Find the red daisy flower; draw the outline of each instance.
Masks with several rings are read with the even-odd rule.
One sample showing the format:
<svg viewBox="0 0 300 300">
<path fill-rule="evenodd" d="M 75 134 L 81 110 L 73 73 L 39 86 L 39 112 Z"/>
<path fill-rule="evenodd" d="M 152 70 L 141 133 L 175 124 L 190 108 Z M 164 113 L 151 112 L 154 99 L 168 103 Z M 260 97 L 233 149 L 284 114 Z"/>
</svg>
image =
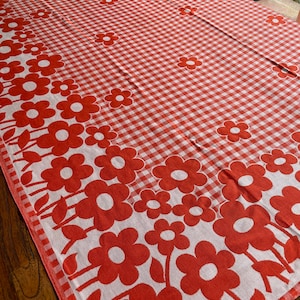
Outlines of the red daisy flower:
<svg viewBox="0 0 300 300">
<path fill-rule="evenodd" d="M 78 136 L 83 132 L 84 128 L 81 124 L 74 124 L 70 125 L 64 121 L 58 121 L 51 123 L 48 127 L 48 133 L 38 137 L 37 141 L 37 145 L 41 148 L 52 148 L 52 153 L 57 156 L 60 156 L 64 154 L 71 148 L 76 148 L 80 147 L 83 143 L 82 138 Z"/>
<path fill-rule="evenodd" d="M 75 208 L 77 214 L 80 218 L 87 219 L 93 218 L 94 225 L 98 230 L 103 231 L 109 229 L 113 225 L 115 221 L 122 221 L 127 219 L 131 216 L 132 212 L 132 208 L 127 202 L 129 194 L 129 190 L 127 186 L 122 184 L 113 184 L 109 186 L 103 181 L 99 180 L 90 182 L 85 188 L 84 191 L 87 197 L 78 203 Z"/>
<path fill-rule="evenodd" d="M 210 243 L 206 241 L 200 241 L 195 248 L 195 256 L 189 254 L 185 254 L 178 257 L 176 261 L 176 264 L 180 271 L 185 274 L 181 281 L 181 287 L 186 294 L 193 295 L 200 290 L 207 299 L 221 299 L 224 293 L 239 286 L 240 282 L 239 276 L 233 271 L 228 268 L 233 266 L 235 262 L 235 258 L 229 251 L 223 250 L 217 252 L 214 246 Z"/>
<path fill-rule="evenodd" d="M 14 39 L 15 39 L 19 41 L 20 42 L 25 42 L 25 41 L 34 37 L 35 37 L 35 36 L 31 30 L 27 30 L 29 31 L 19 31 L 15 32 L 15 35 L 11 38 Z"/>
<path fill-rule="evenodd" d="M 15 43 L 11 40 L 6 40 L 0 43 L 1 52 L 0 53 L 0 60 L 6 61 L 5 60 L 8 58 L 12 56 L 16 56 L 20 54 L 21 54 L 22 51 L 19 49 L 23 46 L 22 45 L 21 43 Z"/>
<path fill-rule="evenodd" d="M 34 18 L 48 18 L 50 16 L 51 12 L 52 11 L 43 10 L 45 9 L 39 9 L 33 13 L 29 14 Z"/>
<path fill-rule="evenodd" d="M 16 73 L 17 74 L 20 73 L 24 71 L 24 67 L 20 65 L 20 61 L 16 61 L 8 62 L 10 63 L 3 61 L 5 62 L 0 62 L 0 78 L 4 79 L 5 80 L 10 80 L 14 78 Z"/>
<path fill-rule="evenodd" d="M 169 224 L 165 219 L 161 219 L 156 221 L 154 225 L 154 230 L 146 233 L 145 238 L 146 242 L 151 245 L 158 245 L 159 252 L 163 255 L 170 255 L 176 246 L 177 249 L 186 249 L 189 247 L 190 243 L 187 237 L 181 234 L 185 228 L 184 224 L 181 222 L 176 222 Z"/>
<path fill-rule="evenodd" d="M 117 35 L 116 36 L 114 32 L 109 32 L 105 33 L 102 33 L 96 34 L 96 42 L 100 42 L 104 44 L 102 45 L 109 46 L 113 45 L 115 41 L 119 39 Z"/>
<path fill-rule="evenodd" d="M 298 66 L 296 65 L 288 65 L 285 63 L 280 64 L 280 66 L 274 66 L 273 65 L 272 70 L 278 73 L 277 76 L 281 78 L 291 77 L 293 78 L 297 76 L 293 73 L 296 73 L 298 70 Z"/>
<path fill-rule="evenodd" d="M 23 103 L 21 106 L 22 110 L 13 113 L 13 116 L 16 121 L 16 126 L 19 127 L 23 127 L 29 125 L 33 128 L 38 128 L 44 125 L 45 121 L 44 120 L 51 117 L 55 115 L 55 110 L 48 108 L 49 106 L 49 102 L 47 101 L 40 101 L 36 103 L 30 102 Z"/>
<path fill-rule="evenodd" d="M 141 192 L 141 197 L 142 199 L 138 201 L 134 204 L 134 209 L 138 212 L 142 212 L 147 211 L 147 216 L 152 219 L 158 218 L 157 217 L 161 214 L 168 214 L 171 210 L 171 205 L 167 203 L 170 199 L 170 195 L 169 193 L 164 191 L 156 193 L 154 191 L 150 190 L 145 190 Z"/>
<path fill-rule="evenodd" d="M 62 111 L 61 115 L 64 119 L 68 119 L 75 118 L 77 122 L 84 122 L 90 119 L 92 113 L 98 112 L 100 109 L 99 107 L 96 103 L 95 105 L 96 99 L 94 96 L 90 96 L 82 97 L 77 94 L 72 95 L 68 96 L 66 101 L 62 101 L 57 104 L 57 108 Z"/>
<path fill-rule="evenodd" d="M 57 68 L 61 68 L 65 64 L 61 61 L 62 57 L 59 55 L 54 55 L 50 56 L 46 55 L 38 55 L 36 59 L 32 59 L 28 61 L 27 60 L 27 65 L 29 65 L 30 66 L 29 71 L 32 72 L 41 72 L 42 76 L 47 76 L 55 73 Z"/>
<path fill-rule="evenodd" d="M 88 177 L 93 173 L 93 169 L 91 166 L 83 164 L 85 159 L 84 155 L 80 154 L 74 154 L 68 159 L 61 157 L 53 159 L 51 163 L 52 168 L 44 170 L 41 174 L 41 176 L 47 183 L 47 188 L 51 191 L 56 191 L 64 187 L 67 192 L 73 193 L 80 189 L 81 185 L 81 180 Z"/>
<path fill-rule="evenodd" d="M 111 94 L 105 96 L 105 100 L 110 102 L 110 106 L 113 108 L 117 108 L 123 105 L 123 106 L 127 106 L 131 105 L 133 101 L 132 100 L 130 97 L 131 96 L 131 92 L 126 90 L 121 91 L 121 90 L 117 88 L 111 90 Z"/>
<path fill-rule="evenodd" d="M 268 16 L 266 22 L 274 26 L 277 26 L 281 24 L 286 24 L 286 22 L 284 18 L 284 17 L 279 15 L 275 16 L 271 15 L 273 16 Z"/>
<path fill-rule="evenodd" d="M 137 153 L 134 148 L 126 148 L 122 149 L 118 146 L 111 146 L 106 149 L 106 155 L 96 157 L 95 162 L 96 165 L 102 168 L 100 172 L 100 177 L 105 180 L 110 180 L 117 177 L 120 183 L 126 184 L 134 181 L 136 177 L 136 172 L 144 167 L 144 162 L 140 159 L 136 157 Z"/>
<path fill-rule="evenodd" d="M 111 232 L 103 233 L 100 238 L 100 246 L 89 251 L 88 256 L 90 263 L 94 266 L 100 266 L 97 277 L 102 284 L 109 284 L 119 278 L 124 285 L 130 285 L 137 281 L 139 277 L 139 272 L 136 266 L 141 265 L 146 262 L 150 255 L 148 248 L 141 244 L 136 243 L 138 236 L 138 232 L 133 228 L 126 228 L 120 232 L 118 236 Z"/>
<path fill-rule="evenodd" d="M 67 79 L 62 81 L 59 80 L 52 82 L 53 87 L 50 91 L 54 94 L 58 94 L 59 93 L 63 96 L 69 96 L 72 90 L 76 90 L 78 87 L 78 86 L 73 79 Z"/>
<path fill-rule="evenodd" d="M 211 201 L 208 197 L 201 196 L 197 199 L 194 195 L 188 194 L 190 195 L 185 195 L 182 199 L 182 204 L 176 205 L 173 209 L 173 213 L 178 216 L 184 216 L 184 222 L 190 226 L 194 226 L 198 224 L 202 220 L 206 222 L 212 222 L 215 218 L 215 212 L 211 208 Z"/>
<path fill-rule="evenodd" d="M 270 202 L 272 206 L 279 212 L 275 215 L 275 219 L 278 224 L 283 227 L 287 228 L 293 225 L 300 231 L 300 190 L 292 186 L 288 186 L 283 188 L 282 192 L 282 196 L 275 196 L 271 198 Z"/>
<path fill-rule="evenodd" d="M 251 134 L 246 130 L 249 128 L 247 124 L 242 122 L 236 123 L 235 123 L 232 121 L 225 121 L 224 123 L 224 127 L 221 127 L 217 129 L 217 131 L 220 135 L 225 136 L 226 136 L 228 140 L 232 142 L 236 142 L 240 140 L 241 139 L 247 139 L 251 137 Z"/>
<path fill-rule="evenodd" d="M 255 202 L 259 201 L 262 197 L 262 192 L 271 189 L 272 183 L 268 178 L 264 177 L 265 170 L 262 166 L 254 164 L 249 166 L 248 167 L 241 162 L 234 162 L 230 164 L 230 169 L 226 169 L 221 171 L 218 176 L 219 181 L 226 185 L 222 190 L 224 197 L 229 200 L 235 200 L 242 196 L 244 197 L 244 199 L 250 202 Z"/>
<path fill-rule="evenodd" d="M 282 150 L 277 149 L 273 149 L 275 150 L 272 150 L 271 154 L 263 154 L 261 157 L 262 161 L 264 161 L 267 165 L 266 164 L 266 169 L 271 172 L 276 172 L 278 171 L 284 174 L 289 174 L 293 172 L 293 169 L 292 164 L 296 164 L 298 161 L 296 157 L 291 154 L 284 154 Z"/>
<path fill-rule="evenodd" d="M 252 205 L 245 209 L 241 203 L 236 201 L 230 201 L 222 205 L 220 211 L 223 218 L 216 221 L 213 225 L 214 231 L 219 235 L 225 237 L 225 243 L 228 248 L 235 253 L 241 254 L 246 252 L 250 245 L 256 249 L 264 251 L 269 250 L 275 243 L 276 239 L 273 233 L 267 226 L 270 222 L 270 217 L 267 211 L 259 205 Z"/>
<path fill-rule="evenodd" d="M 43 95 L 47 94 L 49 90 L 47 86 L 50 82 L 51 81 L 47 78 L 43 77 L 39 77 L 39 75 L 35 74 L 29 74 L 24 78 L 16 78 L 12 80 L 12 86 L 9 90 L 9 94 L 13 96 L 15 96 L 20 95 L 20 99 L 24 100 L 28 100 L 32 99 L 35 95 Z"/>
<path fill-rule="evenodd" d="M 195 186 L 201 186 L 205 184 L 207 180 L 206 176 L 202 173 L 198 173 L 201 167 L 200 163 L 194 159 L 189 159 L 185 161 L 179 156 L 173 156 L 168 158 L 165 162 L 165 166 L 158 166 L 153 169 L 153 173 L 157 178 L 161 178 L 159 184 L 161 188 L 168 191 L 177 188 L 183 193 L 189 193 L 193 191 Z"/>
<path fill-rule="evenodd" d="M 181 15 L 194 15 L 197 9 L 197 8 L 189 6 L 187 6 L 179 8 L 179 10 Z"/>
<path fill-rule="evenodd" d="M 87 128 L 86 131 L 89 135 L 90 136 L 86 138 L 85 142 L 86 144 L 91 146 L 96 144 L 101 148 L 107 148 L 110 144 L 110 140 L 116 139 L 117 135 L 117 134 L 111 130 L 110 126 L 101 126 L 100 128 L 92 126 Z"/>
<path fill-rule="evenodd" d="M 181 67 L 182 67 L 192 70 L 190 69 L 195 69 L 199 66 L 202 65 L 202 62 L 200 61 L 195 57 L 180 57 L 179 60 L 178 66 Z"/>
<path fill-rule="evenodd" d="M 31 44 L 25 44 L 25 51 L 24 49 L 23 53 L 35 55 L 39 55 L 42 52 L 48 49 L 43 45 L 45 44 L 41 43 L 38 43 L 34 44 L 30 43 Z"/>
<path fill-rule="evenodd" d="M 9 32 L 13 30 L 21 30 L 27 25 L 31 23 L 23 18 L 7 18 L 1 21 L 0 28 L 2 28 L 2 31 L 5 32 Z"/>
</svg>

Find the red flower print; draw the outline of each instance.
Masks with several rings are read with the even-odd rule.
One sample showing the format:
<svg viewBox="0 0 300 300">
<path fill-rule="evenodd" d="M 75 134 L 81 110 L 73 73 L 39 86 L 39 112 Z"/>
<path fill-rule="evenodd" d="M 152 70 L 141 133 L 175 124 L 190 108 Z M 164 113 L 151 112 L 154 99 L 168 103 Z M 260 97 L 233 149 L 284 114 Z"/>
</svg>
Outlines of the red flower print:
<svg viewBox="0 0 300 300">
<path fill-rule="evenodd" d="M 189 69 L 195 69 L 199 66 L 202 65 L 202 62 L 200 61 L 195 57 L 180 57 L 179 60 L 178 66 L 181 67 L 183 67 Z"/>
<path fill-rule="evenodd" d="M 286 24 L 286 22 L 284 18 L 284 17 L 279 15 L 275 16 L 271 15 L 273 16 L 268 16 L 266 22 L 271 24 L 272 25 L 276 26 L 282 24 Z"/>
<path fill-rule="evenodd" d="M 282 192 L 282 196 L 275 196 L 270 199 L 271 204 L 275 209 L 279 211 L 275 216 L 276 222 L 281 226 L 287 228 L 294 224 L 294 226 L 300 231 L 300 190 L 292 186 L 288 186 L 283 188 Z"/>
<path fill-rule="evenodd" d="M 290 165 L 298 163 L 297 162 L 297 158 L 291 154 L 284 154 L 282 150 L 277 149 L 273 149 L 275 150 L 272 150 L 271 154 L 263 154 L 261 157 L 262 161 L 264 161 L 267 165 L 266 164 L 266 169 L 271 172 L 276 172 L 278 171 L 284 174 L 289 174 L 293 172 L 293 167 Z"/>
<path fill-rule="evenodd" d="M 184 292 L 190 295 L 195 294 L 200 289 L 204 296 L 208 299 L 221 299 L 224 293 L 240 285 L 239 276 L 233 271 L 228 268 L 233 266 L 235 262 L 235 258 L 229 251 L 223 250 L 216 252 L 216 250 L 212 244 L 206 241 L 200 241 L 195 248 L 195 256 L 188 254 L 181 255 L 177 258 L 176 263 L 179 270 L 185 274 L 181 281 L 181 287 Z"/>
<path fill-rule="evenodd" d="M 86 131 L 89 135 L 90 136 L 86 138 L 85 143 L 90 146 L 93 145 L 97 144 L 99 148 L 107 148 L 110 144 L 110 140 L 115 139 L 117 135 L 115 132 L 111 131 L 111 130 L 110 126 L 104 125 L 99 128 L 97 127 L 92 126 L 87 128 Z"/>
<path fill-rule="evenodd" d="M 110 106 L 113 108 L 117 108 L 123 105 L 126 106 L 128 106 L 132 104 L 132 99 L 130 98 L 131 94 L 131 92 L 126 90 L 121 91 L 121 90 L 117 88 L 111 90 L 111 94 L 106 96 L 105 95 L 105 100 L 110 102 Z"/>
<path fill-rule="evenodd" d="M 292 77 L 296 77 L 295 73 L 298 71 L 298 66 L 296 65 L 288 65 L 284 63 L 280 64 L 282 65 L 274 66 L 273 65 L 272 70 L 278 73 L 277 76 L 281 78 Z"/>
<path fill-rule="evenodd" d="M 8 18 L 6 19 L 5 19 L 1 22 L 0 27 L 0 29 L 1 27 L 3 32 L 9 32 L 13 30 L 22 30 L 26 24 L 27 25 L 31 23 L 23 18 Z"/>
<path fill-rule="evenodd" d="M 72 90 L 76 90 L 78 87 L 78 85 L 74 83 L 74 80 L 72 79 L 65 79 L 67 80 L 59 81 L 59 80 L 52 82 L 53 87 L 50 91 L 54 94 L 58 94 L 59 93 L 63 96 L 69 96 Z"/>
<path fill-rule="evenodd" d="M 122 221 L 127 219 L 131 216 L 132 212 L 132 208 L 127 202 L 129 194 L 129 190 L 126 185 L 120 184 L 113 184 L 109 186 L 103 181 L 99 180 L 90 182 L 85 188 L 84 191 L 87 197 L 78 203 L 75 208 L 77 214 L 80 218 L 87 219 L 93 218 L 94 222 L 94 226 L 101 231 L 109 229 L 113 225 L 115 221 Z"/>
<path fill-rule="evenodd" d="M 14 39 L 15 39 L 19 41 L 20 42 L 25 42 L 25 41 L 34 37 L 36 36 L 31 32 L 33 31 L 29 30 L 27 31 L 19 31 L 15 32 L 15 35 L 11 38 Z"/>
<path fill-rule="evenodd" d="M 114 4 L 112 3 L 119 1 L 117 0 L 101 0 L 100 3 L 101 4 Z"/>
<path fill-rule="evenodd" d="M 51 163 L 52 168 L 44 170 L 41 174 L 41 176 L 47 183 L 47 188 L 51 191 L 56 191 L 64 187 L 67 192 L 71 193 L 75 192 L 80 189 L 81 185 L 81 180 L 90 176 L 93 172 L 93 168 L 88 165 L 83 165 L 85 159 L 83 154 L 74 154 L 68 159 L 61 157 L 53 159 Z"/>
<path fill-rule="evenodd" d="M 210 208 L 211 204 L 211 200 L 207 197 L 201 196 L 197 199 L 194 195 L 188 194 L 190 195 L 185 195 L 182 199 L 182 204 L 173 207 L 173 213 L 178 216 L 184 216 L 184 222 L 190 226 L 194 226 L 198 224 L 202 220 L 206 222 L 212 222 L 215 218 L 215 212 Z"/>
<path fill-rule="evenodd" d="M 121 183 L 126 184 L 134 181 L 136 176 L 136 171 L 141 170 L 144 166 L 144 162 L 140 159 L 136 157 L 137 153 L 135 149 L 131 148 L 126 148 L 122 149 L 118 146 L 111 146 L 106 149 L 106 155 L 96 157 L 95 162 L 97 166 L 102 168 L 100 172 L 100 177 L 105 180 L 110 180 L 116 177 Z"/>
<path fill-rule="evenodd" d="M 3 0 L 0 4 L 0 17 L 4 17 L 8 15 L 10 12 L 11 14 L 12 9 L 10 8 L 5 8 L 1 6 L 5 4 L 2 2 L 4 2 Z"/>
<path fill-rule="evenodd" d="M 299 143 L 298 148 L 300 151 L 300 132 L 294 132 L 292 135 L 292 139 L 298 143 Z"/>
<path fill-rule="evenodd" d="M 157 217 L 161 214 L 168 214 L 171 210 L 171 205 L 167 203 L 170 199 L 170 195 L 169 193 L 164 191 L 156 193 L 154 191 L 150 190 L 143 190 L 141 193 L 141 197 L 142 199 L 138 201 L 134 204 L 134 209 L 138 212 L 143 212 L 147 211 L 147 216 L 152 219 L 158 218 Z"/>
<path fill-rule="evenodd" d="M 198 173 L 201 167 L 200 163 L 194 159 L 189 159 L 185 161 L 179 156 L 173 156 L 168 158 L 165 162 L 165 166 L 158 166 L 153 169 L 153 173 L 157 178 L 161 178 L 159 184 L 161 188 L 168 191 L 177 188 L 183 193 L 189 193 L 193 191 L 195 186 L 201 186 L 205 184 L 207 180 L 206 176 L 202 173 Z"/>
<path fill-rule="evenodd" d="M 246 130 L 249 128 L 247 124 L 242 122 L 236 123 L 235 123 L 232 121 L 225 121 L 224 123 L 224 127 L 219 127 L 217 130 L 218 133 L 223 136 L 226 136 L 228 140 L 232 142 L 236 142 L 240 140 L 241 139 L 247 139 L 251 137 L 251 134 Z"/>
<path fill-rule="evenodd" d="M 22 47 L 22 44 L 20 43 L 15 43 L 11 40 L 6 40 L 0 43 L 0 45 L 1 52 L 0 53 L 0 60 L 5 60 L 10 57 L 12 56 L 16 56 L 22 53 L 21 52 L 20 48 Z"/>
<path fill-rule="evenodd" d="M 50 16 L 51 12 L 43 9 L 38 9 L 36 12 L 32 13 L 31 14 L 32 17 L 35 18 L 48 18 Z"/>
<path fill-rule="evenodd" d="M 262 191 L 268 191 L 272 186 L 272 182 L 268 178 L 264 177 L 265 170 L 262 166 L 254 164 L 249 166 L 248 167 L 241 162 L 234 162 L 230 165 L 230 169 L 226 169 L 221 171 L 218 176 L 220 182 L 226 185 L 222 190 L 224 197 L 229 200 L 235 200 L 242 196 L 248 201 L 253 203 L 259 201 L 262 197 Z"/>
<path fill-rule="evenodd" d="M 52 148 L 52 153 L 57 156 L 60 156 L 64 154 L 71 148 L 76 148 L 80 147 L 83 143 L 82 138 L 78 136 L 84 131 L 82 124 L 74 124 L 70 125 L 64 121 L 57 121 L 52 123 L 48 127 L 48 133 L 41 136 L 37 139 L 37 145 L 41 148 Z"/>
<path fill-rule="evenodd" d="M 44 77 L 40 77 L 36 74 L 29 74 L 24 78 L 16 78 L 12 80 L 12 86 L 9 90 L 9 94 L 13 96 L 15 96 L 20 95 L 20 99 L 23 100 L 28 100 L 32 99 L 35 95 L 43 95 L 47 94 L 49 90 L 47 86 L 50 82 L 50 80 L 49 79 Z"/>
<path fill-rule="evenodd" d="M 19 61 L 15 61 L 9 62 L 10 63 L 3 61 L 5 62 L 0 62 L 0 78 L 4 79 L 5 80 L 10 80 L 14 78 L 16 73 L 17 74 L 20 73 L 24 71 L 24 67 L 20 65 L 20 63 Z"/>
<path fill-rule="evenodd" d="M 179 10 L 181 15 L 194 15 L 197 9 L 197 8 L 189 6 L 187 6 L 179 8 Z"/>
<path fill-rule="evenodd" d="M 96 34 L 96 42 L 100 42 L 104 44 L 105 46 L 109 46 L 113 45 L 116 40 L 118 40 L 118 36 L 113 32 L 108 32 L 106 33 L 102 33 Z"/>
<path fill-rule="evenodd" d="M 61 115 L 63 119 L 68 119 L 75 118 L 77 122 L 84 122 L 90 119 L 92 113 L 98 112 L 100 109 L 99 107 L 96 103 L 95 105 L 96 99 L 94 96 L 88 96 L 82 97 L 78 94 L 74 94 L 67 97 L 67 101 L 62 101 L 57 104 L 57 108 L 62 111 Z"/>
<path fill-rule="evenodd" d="M 41 72 L 42 76 L 47 76 L 55 73 L 57 71 L 54 69 L 64 66 L 64 63 L 60 61 L 62 57 L 59 55 L 54 55 L 50 56 L 46 55 L 38 55 L 36 59 L 32 59 L 28 61 L 27 60 L 27 65 L 29 65 L 30 66 L 29 71 L 32 72 Z"/>
<path fill-rule="evenodd" d="M 267 211 L 263 208 L 257 205 L 252 205 L 245 209 L 241 203 L 236 201 L 230 201 L 222 205 L 220 211 L 223 218 L 216 221 L 213 226 L 214 231 L 219 235 L 225 237 L 225 243 L 228 248 L 235 253 L 241 254 L 246 252 L 249 246 L 250 245 L 256 249 L 264 251 L 271 249 L 276 240 L 273 232 L 266 227 L 270 222 L 270 217 Z"/>
<path fill-rule="evenodd" d="M 119 278 L 124 285 L 130 285 L 137 281 L 139 277 L 139 272 L 136 266 L 139 266 L 146 262 L 150 255 L 149 251 L 146 246 L 136 243 L 138 236 L 138 232 L 133 228 L 126 228 L 120 232 L 118 236 L 111 232 L 103 233 L 100 238 L 100 246 L 89 251 L 88 258 L 93 266 L 100 266 L 98 273 L 98 278 L 101 283 L 108 284 Z"/>
<path fill-rule="evenodd" d="M 163 255 L 170 255 L 174 249 L 174 247 L 181 250 L 189 248 L 190 243 L 187 237 L 181 234 L 185 228 L 184 224 L 181 222 L 176 222 L 169 224 L 165 219 L 161 219 L 156 221 L 154 225 L 154 230 L 146 233 L 145 238 L 146 242 L 151 245 L 158 245 L 159 252 Z"/>
<path fill-rule="evenodd" d="M 25 44 L 25 51 L 24 49 L 23 53 L 35 55 L 39 55 L 42 52 L 48 49 L 44 46 L 44 44 L 43 43 L 39 43 L 33 44 L 29 43 L 31 44 Z"/>
<path fill-rule="evenodd" d="M 23 103 L 21 106 L 22 110 L 13 113 L 13 116 L 16 121 L 16 126 L 19 127 L 23 127 L 29 125 L 33 128 L 38 128 L 44 125 L 45 121 L 44 120 L 51 117 L 55 115 L 55 110 L 48 108 L 49 106 L 49 102 L 47 101 L 41 101 L 36 103 L 30 102 Z"/>
</svg>

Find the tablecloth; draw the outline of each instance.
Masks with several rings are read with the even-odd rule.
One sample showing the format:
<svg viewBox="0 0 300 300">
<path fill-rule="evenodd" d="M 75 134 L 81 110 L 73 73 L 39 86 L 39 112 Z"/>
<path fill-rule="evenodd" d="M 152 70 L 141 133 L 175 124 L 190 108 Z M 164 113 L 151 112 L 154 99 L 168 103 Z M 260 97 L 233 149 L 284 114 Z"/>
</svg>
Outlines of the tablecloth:
<svg viewBox="0 0 300 300">
<path fill-rule="evenodd" d="M 15 200 L 27 224 L 58 295 L 62 299 L 279 299 L 293 299 L 300 294 L 300 163 L 299 91 L 300 87 L 300 29 L 298 24 L 250 0 L 30 0 L 9 0 L 0 3 L 0 99 L 1 165 Z"/>
</svg>

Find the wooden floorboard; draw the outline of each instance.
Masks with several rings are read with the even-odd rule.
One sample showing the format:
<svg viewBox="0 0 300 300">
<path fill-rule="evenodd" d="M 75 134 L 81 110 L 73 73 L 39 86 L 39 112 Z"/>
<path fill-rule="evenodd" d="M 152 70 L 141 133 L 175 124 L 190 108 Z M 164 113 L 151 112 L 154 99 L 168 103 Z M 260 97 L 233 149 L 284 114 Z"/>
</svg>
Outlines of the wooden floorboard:
<svg viewBox="0 0 300 300">
<path fill-rule="evenodd" d="M 21 215 L 18 210 L 16 205 L 13 200 L 6 183 L 0 168 L 0 300 L 23 300 L 34 299 L 38 300 L 45 299 L 54 300 L 58 299 L 46 273 L 37 251 Z"/>
</svg>

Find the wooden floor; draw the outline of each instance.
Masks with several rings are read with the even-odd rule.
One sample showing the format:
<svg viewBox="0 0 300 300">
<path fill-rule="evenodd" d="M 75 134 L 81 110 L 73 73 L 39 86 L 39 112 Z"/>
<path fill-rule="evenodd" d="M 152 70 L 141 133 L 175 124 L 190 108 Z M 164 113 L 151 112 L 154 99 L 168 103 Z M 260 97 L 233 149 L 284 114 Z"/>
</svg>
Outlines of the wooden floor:
<svg viewBox="0 0 300 300">
<path fill-rule="evenodd" d="M 0 168 L 0 300 L 25 300 L 29 299 L 44 300 L 51 300 L 58 299 L 49 280 L 33 242 L 25 224 L 11 196 Z"/>
</svg>

